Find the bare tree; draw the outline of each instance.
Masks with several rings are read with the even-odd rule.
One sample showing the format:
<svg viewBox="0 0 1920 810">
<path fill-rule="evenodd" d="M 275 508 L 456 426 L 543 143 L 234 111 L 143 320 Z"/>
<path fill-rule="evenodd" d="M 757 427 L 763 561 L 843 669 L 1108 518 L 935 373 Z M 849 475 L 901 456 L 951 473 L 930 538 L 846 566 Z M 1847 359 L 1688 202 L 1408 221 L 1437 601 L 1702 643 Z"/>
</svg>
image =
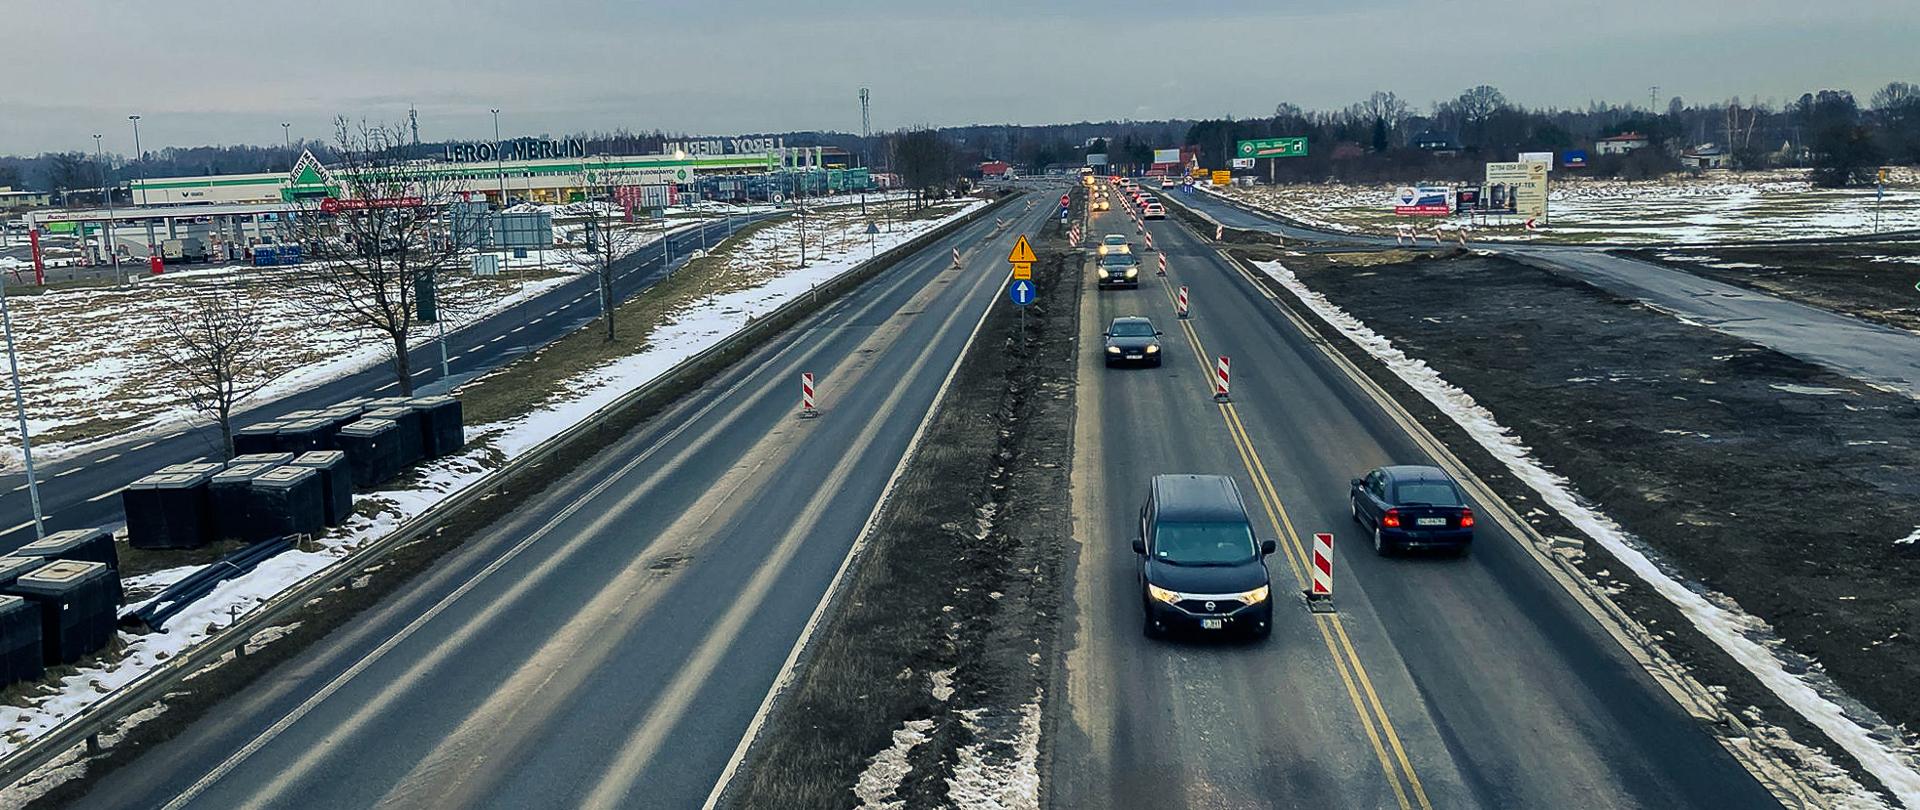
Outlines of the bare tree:
<svg viewBox="0 0 1920 810">
<path fill-rule="evenodd" d="M 336 120 L 335 161 L 329 181 L 338 193 L 323 199 L 303 200 L 288 225 L 288 235 L 302 245 L 307 261 L 297 276 L 296 293 L 313 316 L 325 323 L 363 328 L 383 336 L 391 353 L 393 371 L 402 395 L 413 394 L 413 372 L 408 350 L 409 333 L 420 323 L 419 296 L 435 289 L 436 273 L 452 267 L 459 250 L 441 219 L 458 183 L 450 174 L 426 172 L 406 161 L 411 140 L 403 126 L 353 125 L 344 115 Z M 445 312 L 451 303 L 436 295 L 435 308 Z"/>
<path fill-rule="evenodd" d="M 1409 114 L 1409 105 L 1392 91 L 1375 91 L 1364 101 L 1359 104 L 1368 123 L 1379 122 L 1390 132 L 1397 131 Z"/>
<path fill-rule="evenodd" d="M 627 213 L 616 201 L 616 189 L 629 183 L 633 178 L 630 174 L 601 167 L 587 179 L 588 186 L 598 188 L 600 199 L 590 200 L 586 217 L 578 221 L 582 228 L 579 241 L 570 240 L 563 253 L 571 263 L 588 269 L 596 275 L 605 328 L 605 341 L 615 341 L 615 310 L 618 304 L 614 292 L 615 268 L 618 263 L 637 252 L 646 240 L 646 233 L 627 222 Z"/>
<path fill-rule="evenodd" d="M 234 288 L 223 286 L 195 297 L 183 316 L 165 321 L 165 338 L 153 346 L 170 382 L 186 396 L 192 410 L 219 425 L 222 451 L 228 459 L 234 455 L 232 417 L 236 405 L 265 386 L 273 377 L 266 369 L 267 348 L 262 331 L 264 324 L 263 312 Z"/>
</svg>

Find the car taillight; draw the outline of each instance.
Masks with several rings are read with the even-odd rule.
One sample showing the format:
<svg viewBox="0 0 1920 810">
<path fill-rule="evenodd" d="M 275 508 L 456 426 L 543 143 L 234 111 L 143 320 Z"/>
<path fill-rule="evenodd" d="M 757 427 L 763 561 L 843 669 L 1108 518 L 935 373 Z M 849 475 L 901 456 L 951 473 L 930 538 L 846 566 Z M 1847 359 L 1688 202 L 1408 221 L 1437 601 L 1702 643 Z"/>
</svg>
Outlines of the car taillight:
<svg viewBox="0 0 1920 810">
<path fill-rule="evenodd" d="M 1459 526 L 1462 528 L 1469 528 L 1474 526 L 1475 517 L 1470 507 L 1463 507 L 1461 513 Z"/>
<path fill-rule="evenodd" d="M 1401 526 L 1401 519 L 1396 509 L 1390 509 L 1383 514 L 1381 524 L 1386 527 L 1397 528 Z"/>
</svg>

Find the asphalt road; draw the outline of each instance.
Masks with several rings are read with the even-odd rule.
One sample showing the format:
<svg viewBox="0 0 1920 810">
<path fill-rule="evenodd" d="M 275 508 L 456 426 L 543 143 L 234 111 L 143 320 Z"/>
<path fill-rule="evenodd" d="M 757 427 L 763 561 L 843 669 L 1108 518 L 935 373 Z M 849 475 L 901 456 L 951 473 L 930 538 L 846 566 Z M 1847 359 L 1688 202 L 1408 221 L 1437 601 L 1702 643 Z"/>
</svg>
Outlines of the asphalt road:
<svg viewBox="0 0 1920 810">
<path fill-rule="evenodd" d="M 1047 206 L 1026 210 L 1002 209 L 1018 223 L 998 235 L 991 216 L 928 248 L 772 342 L 476 537 L 387 602 L 369 610 L 179 735 L 107 777 L 81 803 L 89 807 L 698 807 L 706 799 L 983 313 L 1002 293 L 1015 233 L 1036 227 Z M 816 373 L 821 416 L 797 419 L 798 375 Z M 963 250 L 964 267 L 949 267 L 953 247 Z"/>
<path fill-rule="evenodd" d="M 1769 794 L 1576 603 L 1484 509 L 1475 548 L 1469 558 L 1378 557 L 1347 514 L 1346 481 L 1376 465 L 1429 462 L 1415 441 L 1311 343 L 1261 291 L 1180 226 L 1169 220 L 1147 225 L 1171 266 L 1165 285 L 1150 276 L 1138 291 L 1089 291 L 1084 301 L 1073 504 L 1080 547 L 1072 594 L 1064 701 L 1047 751 L 1053 807 L 1777 807 Z M 1149 475 L 1176 472 L 1233 474 L 1248 501 L 1260 537 L 1278 539 L 1283 551 L 1270 558 L 1277 607 L 1274 635 L 1261 643 L 1149 640 L 1142 635 L 1132 540 Z M 1097 335 L 1112 316 L 1148 314 L 1164 332 L 1163 369 L 1103 369 Z M 1312 532 L 1335 534 L 1335 615 L 1309 615 L 1299 598 Z M 1232 357 L 1231 406 L 1216 405 L 1209 393 L 1211 357 Z M 1118 210 L 1097 220 L 1089 236 L 1121 231 L 1140 241 Z M 1174 319 L 1170 292 L 1183 284 L 1191 289 L 1193 319 Z"/>
<path fill-rule="evenodd" d="M 125 522 L 119 493 L 128 483 L 169 464 L 220 455 L 218 430 L 210 426 L 128 438 L 52 464 L 38 465 L 40 498 L 47 531 L 115 525 Z M 563 336 L 599 316 L 594 278 L 583 275 L 524 303 L 446 335 L 449 377 L 456 382 L 492 369 Z M 270 401 L 255 404 L 235 419 L 237 428 L 296 410 L 320 408 L 356 396 L 388 396 L 398 392 L 390 365 L 385 363 Z M 35 538 L 24 471 L 0 475 L 0 550 L 12 550 Z M 658 283 L 669 272 L 661 246 L 657 243 L 626 259 L 617 267 L 616 293 L 623 301 Z M 441 380 L 439 343 L 430 342 L 411 351 L 416 389 Z M 671 237 L 670 248 L 675 267 L 703 243 L 700 231 L 691 230 Z M 758 217 L 738 217 L 704 226 L 709 244 Z"/>
<path fill-rule="evenodd" d="M 1474 247 L 1523 258 L 1578 278 L 1621 297 L 1639 301 L 1716 331 L 1822 366 L 1861 381 L 1920 396 L 1920 335 L 1739 287 L 1678 270 L 1616 255 L 1599 249 L 1564 245 L 1513 245 L 1485 241 Z M 1204 193 L 1181 195 L 1181 200 L 1228 226 L 1281 234 L 1290 238 L 1390 248 L 1395 241 L 1388 237 L 1320 232 L 1251 213 Z"/>
</svg>

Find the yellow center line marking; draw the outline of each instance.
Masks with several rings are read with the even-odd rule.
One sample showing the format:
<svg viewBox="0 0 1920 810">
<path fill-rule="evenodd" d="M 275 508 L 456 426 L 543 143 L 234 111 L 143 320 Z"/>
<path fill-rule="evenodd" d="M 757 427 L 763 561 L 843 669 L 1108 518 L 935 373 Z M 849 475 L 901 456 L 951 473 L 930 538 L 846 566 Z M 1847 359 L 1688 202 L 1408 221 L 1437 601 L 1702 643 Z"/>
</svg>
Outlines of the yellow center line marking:
<svg viewBox="0 0 1920 810">
<path fill-rule="evenodd" d="M 1412 788 L 1413 799 L 1424 810 L 1431 810 L 1431 804 L 1356 650 L 1337 614 L 1316 614 L 1321 620 L 1315 623 L 1371 744 L 1403 810 L 1411 810 L 1412 805 L 1399 777 L 1404 774 L 1406 785 Z M 1222 418 L 1268 516 L 1277 533 L 1284 535 L 1287 542 L 1283 546 L 1296 582 L 1304 590 L 1310 553 L 1302 542 L 1233 403 L 1221 403 Z M 1198 365 L 1202 368 L 1209 393 L 1213 392 L 1214 363 L 1189 319 L 1180 321 Z M 1175 302 L 1176 293 L 1169 277 L 1158 277 L 1170 303 Z"/>
</svg>

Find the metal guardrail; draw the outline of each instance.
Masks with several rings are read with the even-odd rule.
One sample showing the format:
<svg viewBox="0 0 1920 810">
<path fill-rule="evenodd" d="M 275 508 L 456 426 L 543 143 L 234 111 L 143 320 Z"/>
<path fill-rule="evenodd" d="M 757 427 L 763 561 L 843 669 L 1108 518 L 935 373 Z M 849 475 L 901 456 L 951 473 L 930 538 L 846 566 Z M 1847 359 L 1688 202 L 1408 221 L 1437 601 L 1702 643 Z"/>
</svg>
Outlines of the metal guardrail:
<svg viewBox="0 0 1920 810">
<path fill-rule="evenodd" d="M 0 787 L 11 785 L 76 746 L 96 744 L 98 734 L 114 721 L 159 700 L 192 673 L 214 664 L 265 629 L 283 621 L 313 599 L 345 583 L 387 553 L 435 531 L 465 509 L 501 491 L 515 478 L 582 442 L 600 445 L 598 430 L 637 405 L 714 372 L 902 260 L 989 215 L 1023 194 L 1009 194 L 942 226 L 908 240 L 797 297 L 694 356 L 686 358 L 650 382 L 627 393 L 452 495 L 329 567 L 268 599 L 254 610 L 80 712 L 0 760 Z"/>
</svg>

